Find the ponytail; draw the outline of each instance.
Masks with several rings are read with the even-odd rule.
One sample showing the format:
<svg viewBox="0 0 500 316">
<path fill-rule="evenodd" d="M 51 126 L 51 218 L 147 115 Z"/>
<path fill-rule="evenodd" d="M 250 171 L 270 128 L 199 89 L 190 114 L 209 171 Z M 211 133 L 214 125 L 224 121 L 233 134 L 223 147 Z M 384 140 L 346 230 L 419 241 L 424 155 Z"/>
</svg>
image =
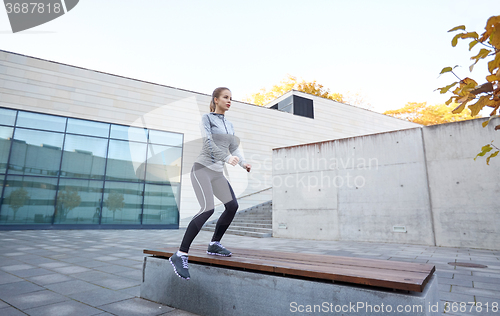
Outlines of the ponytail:
<svg viewBox="0 0 500 316">
<path fill-rule="evenodd" d="M 211 97 L 210 108 L 210 112 L 215 112 L 216 108 L 216 105 L 214 100 L 215 98 L 219 98 L 222 91 L 226 90 L 230 91 L 228 88 L 224 87 L 217 87 L 213 92 Z"/>
<path fill-rule="evenodd" d="M 210 112 L 215 112 L 216 108 L 216 106 L 214 102 L 214 98 L 213 95 L 210 103 Z"/>
</svg>

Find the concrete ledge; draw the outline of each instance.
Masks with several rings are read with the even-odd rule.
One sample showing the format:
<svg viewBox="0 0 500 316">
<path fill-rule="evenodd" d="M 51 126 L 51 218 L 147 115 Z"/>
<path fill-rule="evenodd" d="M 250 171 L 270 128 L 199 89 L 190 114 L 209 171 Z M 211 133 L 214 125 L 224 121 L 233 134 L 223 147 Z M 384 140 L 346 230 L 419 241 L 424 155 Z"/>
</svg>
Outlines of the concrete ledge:
<svg viewBox="0 0 500 316">
<path fill-rule="evenodd" d="M 380 288 L 325 282 L 252 272 L 193 263 L 189 263 L 191 279 L 187 281 L 180 278 L 175 274 L 168 259 L 156 257 L 146 257 L 144 261 L 143 276 L 140 293 L 142 298 L 201 315 L 211 316 L 268 315 L 293 315 L 302 314 L 309 315 L 326 313 L 348 315 L 382 315 L 391 313 L 409 315 L 439 315 L 437 304 L 439 303 L 437 277 L 433 274 L 423 292 L 394 291 Z M 398 308 L 404 309 L 398 313 Z"/>
</svg>

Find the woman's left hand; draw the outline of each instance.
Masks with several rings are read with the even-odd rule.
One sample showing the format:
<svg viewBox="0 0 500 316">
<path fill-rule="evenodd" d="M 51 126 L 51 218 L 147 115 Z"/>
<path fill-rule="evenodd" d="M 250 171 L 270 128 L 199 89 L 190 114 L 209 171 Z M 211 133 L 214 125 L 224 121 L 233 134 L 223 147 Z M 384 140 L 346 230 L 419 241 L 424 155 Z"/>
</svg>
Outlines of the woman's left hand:
<svg viewBox="0 0 500 316">
<path fill-rule="evenodd" d="M 250 173 L 251 167 L 251 165 L 247 163 L 245 164 L 244 165 L 244 166 L 248 173 L 249 171 Z"/>
</svg>

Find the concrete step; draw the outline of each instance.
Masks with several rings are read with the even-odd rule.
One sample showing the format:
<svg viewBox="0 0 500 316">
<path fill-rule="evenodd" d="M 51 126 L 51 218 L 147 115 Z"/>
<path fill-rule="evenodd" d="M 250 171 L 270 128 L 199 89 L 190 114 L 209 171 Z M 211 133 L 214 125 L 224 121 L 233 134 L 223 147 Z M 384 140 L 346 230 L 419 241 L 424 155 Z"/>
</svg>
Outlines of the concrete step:
<svg viewBox="0 0 500 316">
<path fill-rule="evenodd" d="M 272 232 L 257 232 L 241 230 L 228 229 L 226 232 L 226 233 L 236 235 L 252 237 L 261 238 L 272 237 Z M 211 227 L 205 228 L 205 227 L 202 229 L 209 231 L 214 231 L 214 228 L 209 228 Z"/>
<path fill-rule="evenodd" d="M 263 212 L 261 213 L 238 213 L 237 212 L 236 217 L 267 217 L 271 218 L 272 217 L 272 213 L 270 212 Z"/>
<path fill-rule="evenodd" d="M 232 225 L 234 224 L 230 225 L 229 229 L 234 230 L 239 230 L 243 231 L 252 232 L 267 233 L 272 232 L 272 227 L 271 229 L 267 228 L 262 228 L 247 226 Z M 215 226 L 208 226 L 205 228 L 210 229 L 215 229 Z M 214 230 L 209 230 L 212 231 Z"/>
<path fill-rule="evenodd" d="M 248 219 L 240 218 L 236 219 L 236 217 L 233 221 L 233 223 L 242 222 L 248 223 L 263 224 L 272 224 L 272 220 L 260 219 Z"/>
<path fill-rule="evenodd" d="M 272 221 L 272 217 L 253 217 L 239 216 L 241 217 L 236 217 L 232 220 L 235 221 L 246 221 L 250 222 L 257 221 Z"/>
<path fill-rule="evenodd" d="M 231 226 L 234 225 L 248 227 L 264 228 L 268 229 L 272 229 L 272 223 L 265 224 L 251 223 L 240 221 L 242 222 L 235 222 L 233 221 L 231 225 Z M 214 225 L 215 227 L 215 223 L 210 225 Z"/>
</svg>

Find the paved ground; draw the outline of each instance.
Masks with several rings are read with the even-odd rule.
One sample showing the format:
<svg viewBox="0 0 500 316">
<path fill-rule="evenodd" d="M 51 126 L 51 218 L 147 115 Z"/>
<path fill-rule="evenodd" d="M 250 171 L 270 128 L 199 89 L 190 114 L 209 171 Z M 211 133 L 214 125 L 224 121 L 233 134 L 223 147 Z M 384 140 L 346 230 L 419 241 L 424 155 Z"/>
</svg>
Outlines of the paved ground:
<svg viewBox="0 0 500 316">
<path fill-rule="evenodd" d="M 185 230 L 84 230 L 52 231 L 0 231 L 0 316 L 19 315 L 76 316 L 95 315 L 152 315 L 187 316 L 192 314 L 138 298 L 143 257 L 142 250 L 146 248 L 178 245 Z M 493 304 L 500 304 L 500 251 L 481 250 L 465 248 L 450 248 L 378 243 L 315 241 L 269 238 L 260 239 L 249 237 L 226 235 L 222 241 L 229 249 L 231 245 L 239 247 L 326 254 L 400 261 L 430 263 L 436 266 L 441 300 L 444 306 L 445 302 L 471 302 L 482 303 L 482 312 L 473 312 L 479 307 L 469 305 L 463 307 L 468 312 L 446 313 L 446 315 L 500 315 L 500 311 L 492 311 Z M 487 265 L 487 268 L 474 268 L 454 267 L 447 263 L 456 261 Z M 207 243 L 210 239 L 211 233 L 201 231 L 194 243 Z"/>
</svg>

